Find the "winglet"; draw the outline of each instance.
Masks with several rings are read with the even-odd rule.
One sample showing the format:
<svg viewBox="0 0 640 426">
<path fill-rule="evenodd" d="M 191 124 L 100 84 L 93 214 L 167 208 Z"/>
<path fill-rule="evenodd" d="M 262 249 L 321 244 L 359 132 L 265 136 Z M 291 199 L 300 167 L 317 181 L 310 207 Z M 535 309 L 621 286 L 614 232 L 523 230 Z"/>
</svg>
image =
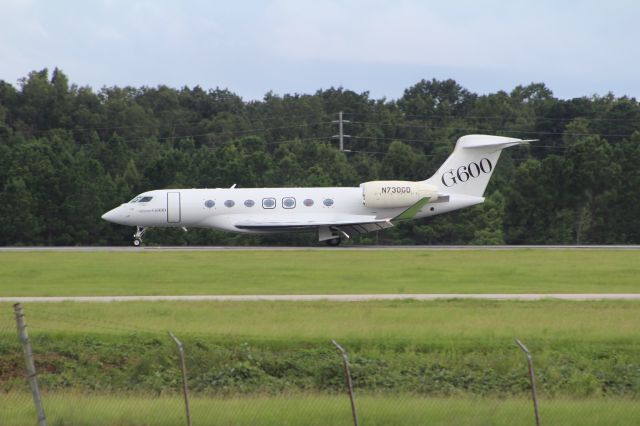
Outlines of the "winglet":
<svg viewBox="0 0 640 426">
<path fill-rule="evenodd" d="M 399 215 L 392 219 L 395 220 L 406 220 L 413 219 L 418 212 L 429 202 L 430 197 L 424 197 L 404 211 Z"/>
</svg>

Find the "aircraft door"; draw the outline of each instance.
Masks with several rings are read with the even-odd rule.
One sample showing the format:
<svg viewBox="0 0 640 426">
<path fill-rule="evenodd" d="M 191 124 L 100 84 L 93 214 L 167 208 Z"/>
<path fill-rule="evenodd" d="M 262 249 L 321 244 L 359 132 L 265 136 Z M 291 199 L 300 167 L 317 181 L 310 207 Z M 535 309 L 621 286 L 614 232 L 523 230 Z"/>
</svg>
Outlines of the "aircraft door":
<svg viewBox="0 0 640 426">
<path fill-rule="evenodd" d="M 179 223 L 181 220 L 181 211 L 180 192 L 167 192 L 167 223 Z"/>
</svg>

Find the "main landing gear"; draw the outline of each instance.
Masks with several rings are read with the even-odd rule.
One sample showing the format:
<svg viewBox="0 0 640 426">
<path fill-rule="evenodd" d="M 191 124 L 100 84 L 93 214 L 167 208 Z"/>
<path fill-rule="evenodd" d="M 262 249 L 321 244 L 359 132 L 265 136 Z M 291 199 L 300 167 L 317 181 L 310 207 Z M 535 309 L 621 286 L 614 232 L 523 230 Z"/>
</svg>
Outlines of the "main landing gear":
<svg viewBox="0 0 640 426">
<path fill-rule="evenodd" d="M 325 241 L 327 245 L 332 247 L 336 247 L 340 245 L 343 239 L 347 240 L 351 237 L 349 235 L 337 226 L 322 226 L 318 228 L 318 235 L 319 241 Z"/>
<path fill-rule="evenodd" d="M 138 226 L 134 235 L 133 234 L 134 239 L 133 240 L 133 245 L 137 247 L 141 245 L 142 243 L 142 237 L 144 234 L 146 230 L 146 228 Z"/>
<path fill-rule="evenodd" d="M 327 240 L 326 241 L 326 245 L 334 247 L 339 246 L 342 240 L 341 237 L 337 237 Z"/>
</svg>

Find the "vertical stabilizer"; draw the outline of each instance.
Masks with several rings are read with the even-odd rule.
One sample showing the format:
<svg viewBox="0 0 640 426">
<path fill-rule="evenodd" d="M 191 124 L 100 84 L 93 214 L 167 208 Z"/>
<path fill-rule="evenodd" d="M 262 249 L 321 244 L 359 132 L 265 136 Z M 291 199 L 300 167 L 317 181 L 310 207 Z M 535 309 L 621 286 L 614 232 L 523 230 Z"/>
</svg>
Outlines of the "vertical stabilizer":
<svg viewBox="0 0 640 426">
<path fill-rule="evenodd" d="M 498 161 L 502 150 L 511 146 L 525 144 L 529 141 L 514 138 L 485 135 L 468 135 L 459 138 L 453 152 L 434 175 L 424 182 L 438 187 L 441 194 L 461 194 L 482 197 Z"/>
</svg>

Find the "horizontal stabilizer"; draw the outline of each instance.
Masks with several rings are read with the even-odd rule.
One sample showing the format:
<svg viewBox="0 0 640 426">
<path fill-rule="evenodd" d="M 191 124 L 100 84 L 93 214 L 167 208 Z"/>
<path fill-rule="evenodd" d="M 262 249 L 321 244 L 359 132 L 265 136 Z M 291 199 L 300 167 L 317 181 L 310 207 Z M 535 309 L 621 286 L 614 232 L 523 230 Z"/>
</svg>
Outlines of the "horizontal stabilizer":
<svg viewBox="0 0 640 426">
<path fill-rule="evenodd" d="M 460 142 L 460 147 L 466 149 L 489 148 L 495 148 L 495 150 L 501 150 L 512 146 L 528 144 L 530 142 L 536 140 L 525 140 L 514 138 L 498 138 L 493 136 L 481 135 L 472 135 L 472 138 L 467 136 Z"/>
</svg>

